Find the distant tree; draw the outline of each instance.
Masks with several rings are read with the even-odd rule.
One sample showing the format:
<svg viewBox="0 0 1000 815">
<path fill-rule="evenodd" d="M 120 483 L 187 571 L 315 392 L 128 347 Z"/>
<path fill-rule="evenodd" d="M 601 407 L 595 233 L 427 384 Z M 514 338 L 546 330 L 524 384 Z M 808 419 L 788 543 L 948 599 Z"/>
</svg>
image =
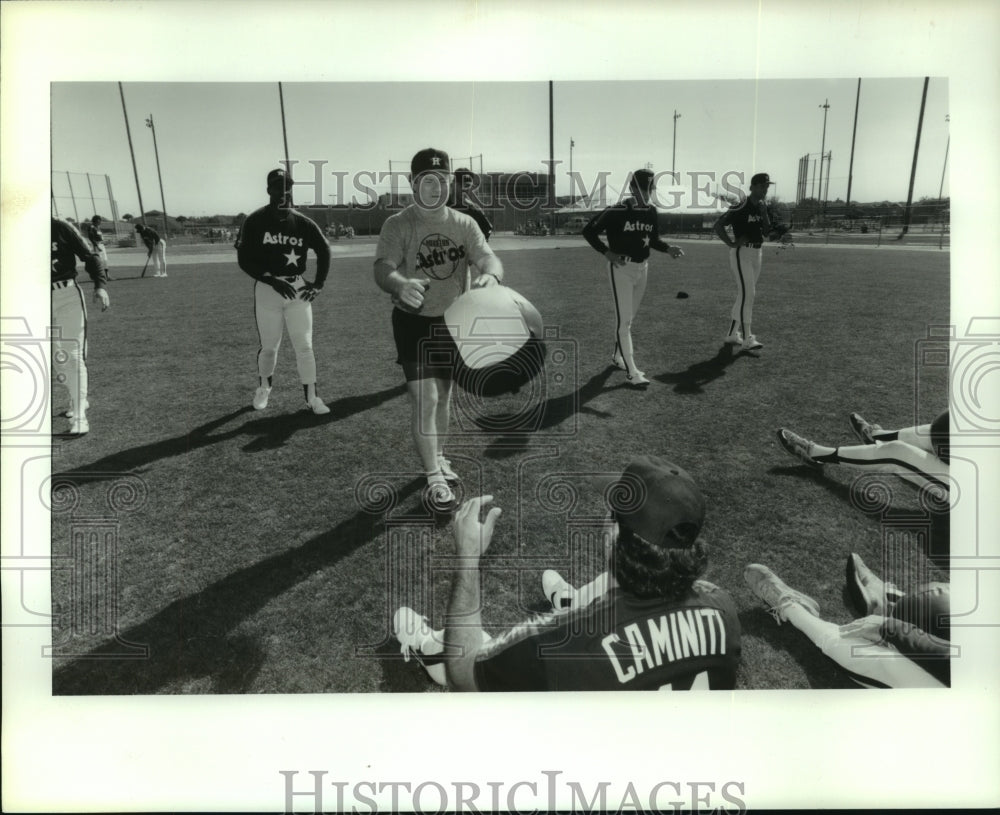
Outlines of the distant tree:
<svg viewBox="0 0 1000 815">
<path fill-rule="evenodd" d="M 180 215 L 175 218 L 175 220 L 179 223 L 184 224 L 189 220 L 187 216 Z"/>
<path fill-rule="evenodd" d="M 127 213 L 122 216 L 122 220 L 123 220 L 127 222 L 131 222 L 133 219 L 133 215 Z"/>
</svg>

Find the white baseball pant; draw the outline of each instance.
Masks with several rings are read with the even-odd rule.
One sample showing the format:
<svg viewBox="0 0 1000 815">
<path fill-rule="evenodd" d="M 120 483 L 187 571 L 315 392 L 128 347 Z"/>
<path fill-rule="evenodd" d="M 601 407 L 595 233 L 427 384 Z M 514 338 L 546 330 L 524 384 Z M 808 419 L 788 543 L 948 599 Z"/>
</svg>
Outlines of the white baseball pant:
<svg viewBox="0 0 1000 815">
<path fill-rule="evenodd" d="M 84 294 L 73 280 L 52 284 L 52 321 L 54 330 L 52 348 L 53 354 L 52 363 L 57 380 L 68 387 L 73 410 L 82 418 L 84 405 L 88 397 L 88 377 L 86 364 L 87 348 L 87 315 Z"/>
<path fill-rule="evenodd" d="M 285 299 L 270 286 L 260 282 L 255 282 L 255 313 L 260 342 L 257 361 L 259 376 L 264 380 L 273 375 L 276 365 L 278 351 L 282 338 L 283 328 L 287 327 L 289 337 L 296 355 L 296 364 L 302 385 L 310 385 L 316 382 L 316 366 L 312 343 L 312 304 L 299 298 L 292 300 Z M 305 282 L 301 276 L 282 278 L 292 284 L 299 293 L 305 288 Z"/>
<path fill-rule="evenodd" d="M 736 286 L 736 297 L 731 313 L 732 322 L 729 334 L 739 331 L 743 334 L 744 339 L 748 339 L 751 334 L 752 315 L 755 298 L 757 282 L 761 271 L 763 249 L 744 246 L 729 249 L 730 266 Z"/>
<path fill-rule="evenodd" d="M 634 358 L 634 350 L 631 332 L 632 324 L 638 312 L 647 285 L 648 269 L 648 262 L 636 263 L 629 262 L 622 266 L 608 264 L 611 287 L 616 314 L 616 340 L 614 353 L 615 357 L 621 356 L 630 374 L 638 370 Z"/>
</svg>

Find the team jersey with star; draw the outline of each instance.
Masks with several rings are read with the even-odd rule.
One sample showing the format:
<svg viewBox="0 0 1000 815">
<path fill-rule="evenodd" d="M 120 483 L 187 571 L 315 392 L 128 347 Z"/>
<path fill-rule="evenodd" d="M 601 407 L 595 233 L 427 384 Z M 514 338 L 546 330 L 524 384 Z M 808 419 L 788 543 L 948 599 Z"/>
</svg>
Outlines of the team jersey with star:
<svg viewBox="0 0 1000 815">
<path fill-rule="evenodd" d="M 84 261 L 86 270 L 97 288 L 104 288 L 107 281 L 104 263 L 75 227 L 68 222 L 60 219 L 51 218 L 51 281 L 55 283 L 77 278 L 76 262 L 78 258 Z"/>
<path fill-rule="evenodd" d="M 734 689 L 741 648 L 741 630 L 735 605 L 728 593 L 706 581 L 697 581 L 688 595 L 681 600 L 639 599 L 616 587 L 587 607 L 567 613 L 555 613 L 518 627 L 482 646 L 474 667 L 476 687 L 481 691 L 562 691 Z"/>
<path fill-rule="evenodd" d="M 765 200 L 757 200 L 748 196 L 744 201 L 733 206 L 720 216 L 719 223 L 730 226 L 733 231 L 735 240 L 739 243 L 748 243 L 752 245 L 761 245 L 774 231 L 779 235 L 788 231 L 787 227 L 772 223 L 770 215 Z"/>
<path fill-rule="evenodd" d="M 426 219 L 416 205 L 411 205 L 384 221 L 376 251 L 376 262 L 382 261 L 393 267 L 405 277 L 423 279 L 430 285 L 425 289 L 423 304 L 419 312 L 422 316 L 433 317 L 441 316 L 452 302 L 469 287 L 469 263 L 478 264 L 485 259 L 494 255 L 477 223 L 469 216 L 448 207 L 442 208 L 442 219 Z"/>
<path fill-rule="evenodd" d="M 659 237 L 657 211 L 653 205 L 639 205 L 635 199 L 629 198 L 623 203 L 606 208 L 592 219 L 584 228 L 582 234 L 591 246 L 603 255 L 609 250 L 617 254 L 624 255 L 636 263 L 648 259 L 651 248 L 663 252 L 669 251 L 670 246 Z M 601 233 L 606 233 L 608 246 L 600 238 Z"/>
<path fill-rule="evenodd" d="M 315 222 L 293 209 L 280 209 L 270 206 L 265 206 L 250 214 L 243 223 L 237 241 L 238 262 L 241 269 L 257 280 L 268 274 L 277 277 L 287 277 L 305 274 L 308 250 L 312 249 L 319 258 L 329 256 L 329 247 L 320 229 Z M 318 263 L 315 283 L 318 287 L 323 285 L 328 272 L 323 263 Z"/>
</svg>

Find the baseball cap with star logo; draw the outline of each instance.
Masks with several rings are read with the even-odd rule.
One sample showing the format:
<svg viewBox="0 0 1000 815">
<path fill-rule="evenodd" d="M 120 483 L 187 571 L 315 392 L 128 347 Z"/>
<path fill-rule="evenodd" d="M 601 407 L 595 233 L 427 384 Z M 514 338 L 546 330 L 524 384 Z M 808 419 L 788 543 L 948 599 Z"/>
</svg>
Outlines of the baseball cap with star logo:
<svg viewBox="0 0 1000 815">
<path fill-rule="evenodd" d="M 411 177 L 415 178 L 421 173 L 430 171 L 443 173 L 447 174 L 450 173 L 450 160 L 447 153 L 439 149 L 428 147 L 415 154 L 411 162 Z"/>
</svg>

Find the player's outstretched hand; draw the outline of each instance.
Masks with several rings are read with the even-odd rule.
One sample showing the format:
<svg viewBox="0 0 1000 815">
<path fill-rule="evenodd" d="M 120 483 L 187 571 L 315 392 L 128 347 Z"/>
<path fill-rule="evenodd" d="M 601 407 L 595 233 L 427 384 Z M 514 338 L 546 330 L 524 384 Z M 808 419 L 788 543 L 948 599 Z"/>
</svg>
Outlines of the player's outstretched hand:
<svg viewBox="0 0 1000 815">
<path fill-rule="evenodd" d="M 668 251 L 670 257 L 676 259 L 684 256 L 684 252 L 679 246 L 671 245 Z"/>
<path fill-rule="evenodd" d="M 95 304 L 99 305 L 102 311 L 106 311 L 110 306 L 110 299 L 107 291 L 103 288 L 97 288 L 94 292 L 94 300 Z"/>
<path fill-rule="evenodd" d="M 466 500 L 455 514 L 454 525 L 457 552 L 460 557 L 475 558 L 486 552 L 491 541 L 496 522 L 503 511 L 498 507 L 490 508 L 484 521 L 480 522 L 481 508 L 494 500 L 491 494 Z"/>
<path fill-rule="evenodd" d="M 498 285 L 500 284 L 496 276 L 490 273 L 484 273 L 478 275 L 472 283 L 472 288 L 481 288 Z"/>
<path fill-rule="evenodd" d="M 429 286 L 429 282 L 416 278 L 407 278 L 397 293 L 397 300 L 409 308 L 415 311 L 419 310 L 423 303 L 424 297 L 424 293 Z"/>
<path fill-rule="evenodd" d="M 297 291 L 293 285 L 289 282 L 272 277 L 266 277 L 262 280 L 269 285 L 281 296 L 285 299 L 293 300 L 297 298 Z"/>
<path fill-rule="evenodd" d="M 608 250 L 605 254 L 605 256 L 613 266 L 618 267 L 626 265 L 627 260 L 625 256 Z"/>
<path fill-rule="evenodd" d="M 322 290 L 321 286 L 316 286 L 315 283 L 311 283 L 307 282 L 301 291 L 300 295 L 301 299 L 307 302 L 313 302 Z"/>
</svg>

